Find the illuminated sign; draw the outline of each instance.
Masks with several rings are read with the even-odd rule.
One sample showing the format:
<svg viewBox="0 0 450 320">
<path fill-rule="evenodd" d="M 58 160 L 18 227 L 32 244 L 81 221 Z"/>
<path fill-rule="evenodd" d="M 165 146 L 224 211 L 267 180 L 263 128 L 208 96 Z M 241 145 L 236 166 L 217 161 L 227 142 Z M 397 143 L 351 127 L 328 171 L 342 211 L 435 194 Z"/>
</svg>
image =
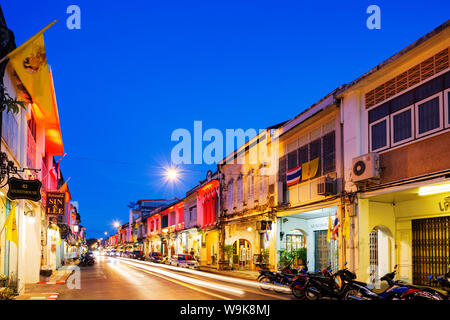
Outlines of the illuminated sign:
<svg viewBox="0 0 450 320">
<path fill-rule="evenodd" d="M 65 193 L 63 192 L 47 192 L 47 202 L 46 211 L 47 215 L 64 215 L 65 211 Z"/>
<path fill-rule="evenodd" d="M 41 192 L 40 192 L 42 184 L 39 180 L 27 180 L 19 179 L 14 177 L 10 177 L 8 183 L 9 189 L 7 193 L 7 197 L 12 200 L 20 199 L 24 199 L 33 201 L 38 202 L 41 198 Z"/>
</svg>

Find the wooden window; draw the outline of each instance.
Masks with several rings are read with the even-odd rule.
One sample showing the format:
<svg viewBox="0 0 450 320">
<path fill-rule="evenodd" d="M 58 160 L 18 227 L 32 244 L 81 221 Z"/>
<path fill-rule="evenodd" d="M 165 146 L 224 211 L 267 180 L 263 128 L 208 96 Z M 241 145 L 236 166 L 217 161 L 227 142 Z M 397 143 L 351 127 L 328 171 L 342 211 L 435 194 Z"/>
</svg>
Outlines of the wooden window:
<svg viewBox="0 0 450 320">
<path fill-rule="evenodd" d="M 434 95 L 415 104 L 416 130 L 416 136 L 419 138 L 426 135 L 433 133 L 442 129 L 443 127 L 443 97 L 442 92 Z"/>
<path fill-rule="evenodd" d="M 414 132 L 413 109 L 414 105 L 410 105 L 407 109 L 402 109 L 390 115 L 391 135 L 391 146 L 395 146 L 412 140 L 414 137 Z"/>
<path fill-rule="evenodd" d="M 370 124 L 369 126 L 370 138 L 370 151 L 380 151 L 385 149 L 389 147 L 389 116 Z"/>
<path fill-rule="evenodd" d="M 335 159 L 336 155 L 335 148 L 335 131 L 333 131 L 323 136 L 322 141 L 323 139 L 323 173 L 329 173 L 335 171 Z"/>
</svg>

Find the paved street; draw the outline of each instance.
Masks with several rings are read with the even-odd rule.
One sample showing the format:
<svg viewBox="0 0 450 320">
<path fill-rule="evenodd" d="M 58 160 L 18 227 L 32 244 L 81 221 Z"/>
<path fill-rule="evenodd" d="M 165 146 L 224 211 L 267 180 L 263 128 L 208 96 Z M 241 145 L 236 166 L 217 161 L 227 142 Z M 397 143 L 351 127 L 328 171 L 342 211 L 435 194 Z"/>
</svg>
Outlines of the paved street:
<svg viewBox="0 0 450 320">
<path fill-rule="evenodd" d="M 81 273 L 80 289 L 69 289 L 67 285 L 46 285 L 42 287 L 41 292 L 59 292 L 59 300 L 110 300 L 154 300 L 158 299 L 165 300 L 225 300 L 246 299 L 251 300 L 284 299 L 294 299 L 293 295 L 261 290 L 256 282 L 228 277 L 223 277 L 205 272 L 166 266 L 159 266 L 141 261 L 100 256 L 96 260 L 96 264 L 91 267 L 81 267 Z"/>
</svg>

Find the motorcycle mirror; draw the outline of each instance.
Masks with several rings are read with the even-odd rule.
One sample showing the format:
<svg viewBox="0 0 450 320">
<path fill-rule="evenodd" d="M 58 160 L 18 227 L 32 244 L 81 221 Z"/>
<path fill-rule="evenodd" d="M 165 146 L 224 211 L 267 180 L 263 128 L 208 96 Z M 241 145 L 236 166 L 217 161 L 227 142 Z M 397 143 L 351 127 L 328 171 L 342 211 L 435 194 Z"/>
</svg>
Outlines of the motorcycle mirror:
<svg viewBox="0 0 450 320">
<path fill-rule="evenodd" d="M 394 270 L 396 270 L 398 265 L 395 265 L 394 268 Z"/>
<path fill-rule="evenodd" d="M 434 277 L 431 275 L 429 275 L 428 279 L 432 279 Z"/>
<path fill-rule="evenodd" d="M 347 264 L 347 261 L 345 261 L 344 266 L 348 265 Z"/>
</svg>

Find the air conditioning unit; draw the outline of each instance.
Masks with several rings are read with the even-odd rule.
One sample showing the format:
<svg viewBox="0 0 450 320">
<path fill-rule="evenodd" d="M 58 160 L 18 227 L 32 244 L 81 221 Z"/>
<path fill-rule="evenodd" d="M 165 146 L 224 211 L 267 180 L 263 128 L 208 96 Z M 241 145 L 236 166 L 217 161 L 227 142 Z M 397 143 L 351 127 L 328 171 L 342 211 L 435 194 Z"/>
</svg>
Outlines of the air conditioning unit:
<svg viewBox="0 0 450 320">
<path fill-rule="evenodd" d="M 353 158 L 352 162 L 352 166 L 351 181 L 354 182 L 359 182 L 372 179 L 379 179 L 379 158 L 377 153 L 372 152 L 366 154 L 359 157 Z"/>
<path fill-rule="evenodd" d="M 317 183 L 317 194 L 319 195 L 323 195 L 325 196 L 335 194 L 335 180 L 329 177 L 324 177 L 320 179 L 319 179 Z"/>
</svg>

